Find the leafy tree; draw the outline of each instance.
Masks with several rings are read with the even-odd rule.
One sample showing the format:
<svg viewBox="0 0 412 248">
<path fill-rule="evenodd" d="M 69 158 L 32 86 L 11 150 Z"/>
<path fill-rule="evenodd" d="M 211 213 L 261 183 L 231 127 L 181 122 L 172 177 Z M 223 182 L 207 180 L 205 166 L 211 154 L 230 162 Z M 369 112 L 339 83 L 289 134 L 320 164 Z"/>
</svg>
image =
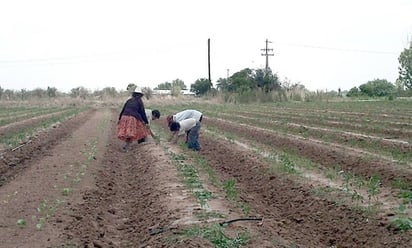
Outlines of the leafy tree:
<svg viewBox="0 0 412 248">
<path fill-rule="evenodd" d="M 260 88 L 263 92 L 268 93 L 274 90 L 281 89 L 281 84 L 279 80 L 277 75 L 272 73 L 270 69 L 266 70 L 262 69 L 253 70 L 253 69 L 246 68 L 242 70 L 233 74 L 230 78 L 226 79 L 220 78 L 217 82 L 217 89 L 221 91 L 228 92 L 235 92 L 240 93 L 249 92 Z"/>
<path fill-rule="evenodd" d="M 80 98 L 85 99 L 86 99 L 86 97 L 90 95 L 90 91 L 84 87 L 79 87 L 80 91 Z"/>
<path fill-rule="evenodd" d="M 259 69 L 255 71 L 254 80 L 256 84 L 257 87 L 261 89 L 266 93 L 270 92 L 277 89 L 280 89 L 280 83 L 277 75 L 272 73 L 271 69 L 270 68 L 267 70 Z"/>
<path fill-rule="evenodd" d="M 117 91 L 115 87 L 106 87 L 102 89 L 102 93 L 105 95 L 112 97 L 115 97 L 117 95 Z"/>
<path fill-rule="evenodd" d="M 71 89 L 71 94 L 70 92 L 71 97 L 75 98 L 79 97 L 83 99 L 84 99 L 89 95 L 89 91 L 86 88 L 82 87 L 79 87 Z"/>
<path fill-rule="evenodd" d="M 346 96 L 351 97 L 356 97 L 360 95 L 360 91 L 359 91 L 358 87 L 354 87 L 352 88 L 347 92 Z"/>
<path fill-rule="evenodd" d="M 172 87 L 171 90 L 171 95 L 174 96 L 178 96 L 181 92 L 181 90 L 185 90 L 186 89 L 186 85 L 183 83 L 185 82 L 179 79 L 175 79 L 177 80 L 173 80 L 171 86 Z"/>
<path fill-rule="evenodd" d="M 14 91 L 9 89 L 7 89 L 4 91 L 4 95 L 6 99 L 6 100 L 10 100 L 15 98 L 16 97 L 17 97 Z"/>
<path fill-rule="evenodd" d="M 166 83 L 162 83 L 158 85 L 158 86 L 153 89 L 157 90 L 171 90 L 172 88 L 172 84 L 169 82 L 164 82 Z"/>
<path fill-rule="evenodd" d="M 191 87 L 190 91 L 195 93 L 197 95 L 206 95 L 209 91 L 211 89 L 209 80 L 205 78 L 200 78 L 202 79 L 197 79 L 194 84 L 191 85 Z"/>
<path fill-rule="evenodd" d="M 412 90 L 412 42 L 410 42 L 410 45 L 408 49 L 406 47 L 404 50 L 400 55 L 398 59 L 399 63 L 400 63 L 399 70 L 399 77 L 398 79 L 402 82 L 403 82 L 406 88 Z"/>
<path fill-rule="evenodd" d="M 229 79 L 225 78 L 219 78 L 217 81 L 217 82 L 216 86 L 217 90 L 222 91 L 231 91 L 231 87 Z"/>
<path fill-rule="evenodd" d="M 27 99 L 28 94 L 26 89 L 21 89 L 21 100 L 23 100 Z"/>
<path fill-rule="evenodd" d="M 235 73 L 231 76 L 231 85 L 233 90 L 240 93 L 248 91 L 255 88 L 254 77 L 254 71 L 251 69 L 247 68 Z"/>
<path fill-rule="evenodd" d="M 47 87 L 47 94 L 49 98 L 56 97 L 57 88 L 53 87 Z"/>
<path fill-rule="evenodd" d="M 142 89 L 142 93 L 143 92 L 146 99 L 150 99 L 151 98 L 153 94 L 153 90 L 149 87 L 143 87 Z"/>
<path fill-rule="evenodd" d="M 185 81 L 183 81 L 179 79 L 176 79 L 172 81 L 172 89 L 177 88 L 179 88 L 179 93 L 180 91 L 181 90 L 186 90 L 187 88 L 184 82 Z"/>
<path fill-rule="evenodd" d="M 43 98 L 47 94 L 45 90 L 40 88 L 37 88 L 33 90 L 28 93 L 32 96 L 34 96 L 38 98 Z"/>
<path fill-rule="evenodd" d="M 377 96 L 379 97 L 383 96 L 387 96 L 393 93 L 395 88 L 393 84 L 389 82 L 385 79 L 376 79 L 372 81 L 370 81 L 365 84 L 360 85 L 359 88 L 362 94 L 371 97 Z"/>
<path fill-rule="evenodd" d="M 70 96 L 73 98 L 77 98 L 80 94 L 80 87 L 76 87 L 78 88 L 72 88 L 70 92 Z"/>
</svg>

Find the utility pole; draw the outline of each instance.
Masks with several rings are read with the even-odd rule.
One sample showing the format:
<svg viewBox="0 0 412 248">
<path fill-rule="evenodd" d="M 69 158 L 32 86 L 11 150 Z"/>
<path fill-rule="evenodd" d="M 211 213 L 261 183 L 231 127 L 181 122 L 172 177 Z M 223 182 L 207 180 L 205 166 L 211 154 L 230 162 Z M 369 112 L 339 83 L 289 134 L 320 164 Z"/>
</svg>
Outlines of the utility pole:
<svg viewBox="0 0 412 248">
<path fill-rule="evenodd" d="M 213 88 L 212 87 L 211 75 L 210 64 L 210 37 L 208 40 L 208 77 L 210 86 L 209 89 Z"/>
<path fill-rule="evenodd" d="M 273 53 L 269 53 L 269 51 L 273 51 L 273 49 L 268 48 L 268 43 L 273 43 L 267 40 L 269 39 L 266 39 L 266 48 L 260 50 L 264 51 L 265 52 L 260 55 L 265 56 L 266 56 L 266 64 L 265 69 L 267 72 L 269 68 L 269 64 L 268 57 L 270 56 L 274 56 L 274 54 Z"/>
</svg>

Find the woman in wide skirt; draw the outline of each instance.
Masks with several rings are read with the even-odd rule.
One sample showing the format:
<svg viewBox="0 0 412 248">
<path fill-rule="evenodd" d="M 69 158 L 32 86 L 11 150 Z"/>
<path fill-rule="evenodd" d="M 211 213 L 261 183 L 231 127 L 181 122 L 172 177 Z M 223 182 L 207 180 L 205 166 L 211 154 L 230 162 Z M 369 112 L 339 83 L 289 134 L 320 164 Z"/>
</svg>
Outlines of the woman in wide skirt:
<svg viewBox="0 0 412 248">
<path fill-rule="evenodd" d="M 147 129 L 143 122 L 139 121 L 135 117 L 131 116 L 124 116 L 126 115 L 122 116 L 119 122 L 117 130 L 117 136 L 120 140 L 132 142 L 140 140 L 144 138 L 148 135 Z"/>
<path fill-rule="evenodd" d="M 119 116 L 117 131 L 117 137 L 121 140 L 127 142 L 123 148 L 126 152 L 133 141 L 143 142 L 148 135 L 149 134 L 147 126 L 148 124 L 148 120 L 145 111 L 144 105 L 142 99 L 143 94 L 140 88 L 135 87 L 132 94 L 132 97 L 126 101 Z"/>
</svg>

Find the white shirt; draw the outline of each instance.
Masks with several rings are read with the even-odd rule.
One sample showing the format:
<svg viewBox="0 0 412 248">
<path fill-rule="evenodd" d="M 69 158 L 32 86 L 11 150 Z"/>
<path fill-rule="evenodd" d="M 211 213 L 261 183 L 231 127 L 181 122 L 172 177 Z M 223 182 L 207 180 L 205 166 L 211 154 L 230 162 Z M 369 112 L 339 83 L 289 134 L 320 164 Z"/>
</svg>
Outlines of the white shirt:
<svg viewBox="0 0 412 248">
<path fill-rule="evenodd" d="M 179 122 L 190 118 L 194 118 L 197 121 L 199 121 L 201 116 L 202 116 L 202 113 L 196 110 L 189 109 L 187 110 L 186 110 L 179 112 L 174 115 L 173 116 L 173 121 Z"/>
<path fill-rule="evenodd" d="M 197 120 L 193 118 L 188 118 L 190 119 L 184 119 L 186 120 L 179 121 L 180 127 L 180 131 L 179 129 L 178 136 L 179 136 L 183 135 L 192 128 L 196 126 Z"/>
<path fill-rule="evenodd" d="M 145 111 L 148 121 L 148 125 L 150 126 L 152 118 L 152 110 L 150 109 L 145 109 Z"/>
</svg>

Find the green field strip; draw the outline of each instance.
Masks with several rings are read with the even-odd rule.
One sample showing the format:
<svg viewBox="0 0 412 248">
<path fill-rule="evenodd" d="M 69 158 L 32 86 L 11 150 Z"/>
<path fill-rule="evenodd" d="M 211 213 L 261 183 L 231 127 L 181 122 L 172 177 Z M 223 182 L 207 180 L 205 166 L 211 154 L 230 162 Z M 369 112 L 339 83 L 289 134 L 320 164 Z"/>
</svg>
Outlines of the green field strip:
<svg viewBox="0 0 412 248">
<path fill-rule="evenodd" d="M 51 116 L 49 118 L 42 120 L 34 126 L 25 127 L 17 131 L 9 132 L 4 135 L 0 137 L 0 143 L 8 147 L 13 147 L 27 140 L 37 132 L 45 128 L 47 128 L 54 124 L 59 122 L 63 122 L 69 118 L 76 115 L 89 109 L 87 106 L 82 108 L 78 108 L 72 109 L 68 111 L 60 112 L 59 114 Z"/>
<path fill-rule="evenodd" d="M 168 106 L 169 113 L 174 113 L 182 110 L 188 108 L 198 109 L 204 113 L 206 118 L 208 116 L 219 116 L 220 114 L 237 115 L 246 115 L 251 118 L 266 119 L 312 126 L 333 127 L 340 130 L 358 132 L 362 131 L 362 134 L 369 135 L 384 136 L 384 135 L 405 137 L 407 139 L 412 138 L 412 116 L 402 121 L 403 115 L 392 115 L 393 117 L 382 118 L 382 116 L 370 116 L 369 118 L 367 113 L 359 113 L 359 116 L 351 117 L 348 120 L 348 117 L 338 113 L 337 115 L 333 116 L 328 112 L 316 110 L 316 114 L 311 114 L 310 110 L 300 113 L 296 113 L 295 109 L 289 109 L 288 111 L 280 110 L 274 106 L 258 105 L 236 105 L 196 104 L 186 105 Z M 392 135 L 387 133 L 392 131 Z"/>
<path fill-rule="evenodd" d="M 57 113 L 65 111 L 68 111 L 74 108 L 68 107 L 64 108 L 60 108 L 42 109 L 36 109 L 29 111 L 31 112 L 26 112 L 22 114 L 14 115 L 10 115 L 9 117 L 5 118 L 0 118 L 0 127 L 12 123 L 25 120 L 36 117 L 39 117 L 50 114 Z"/>
</svg>

